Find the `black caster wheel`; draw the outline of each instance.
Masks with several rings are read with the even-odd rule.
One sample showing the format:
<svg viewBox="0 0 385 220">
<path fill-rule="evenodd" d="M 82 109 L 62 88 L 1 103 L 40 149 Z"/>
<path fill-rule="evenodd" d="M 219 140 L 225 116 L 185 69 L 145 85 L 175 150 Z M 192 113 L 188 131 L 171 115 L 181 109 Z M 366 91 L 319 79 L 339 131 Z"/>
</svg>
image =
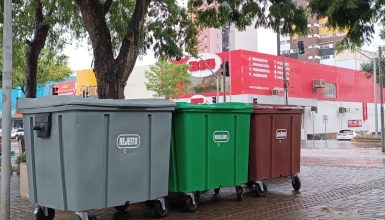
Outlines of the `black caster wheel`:
<svg viewBox="0 0 385 220">
<path fill-rule="evenodd" d="M 188 212 L 195 212 L 197 210 L 198 204 L 196 198 L 198 197 L 192 198 L 190 197 L 192 196 L 186 196 L 185 203 L 185 211 Z M 195 202 L 192 201 L 196 200 L 195 201 Z"/>
<path fill-rule="evenodd" d="M 236 188 L 237 200 L 240 201 L 242 200 L 243 192 L 243 187 L 241 186 L 236 186 Z"/>
<path fill-rule="evenodd" d="M 164 200 L 164 205 L 165 207 L 163 208 L 161 203 L 162 202 L 158 200 L 154 201 L 154 215 L 159 218 L 162 218 L 167 216 L 168 212 L 168 204 L 165 198 Z"/>
<path fill-rule="evenodd" d="M 145 205 L 148 207 L 149 207 L 153 208 L 155 203 L 155 201 L 151 200 L 147 200 L 149 201 L 145 201 Z"/>
<path fill-rule="evenodd" d="M 253 188 L 253 185 L 256 183 L 253 181 L 248 181 L 246 184 L 247 187 L 249 188 Z"/>
<path fill-rule="evenodd" d="M 301 183 L 300 179 L 296 174 L 292 179 L 292 186 L 295 191 L 299 191 L 299 190 L 301 187 Z"/>
<path fill-rule="evenodd" d="M 214 191 L 215 194 L 219 194 L 220 190 L 220 188 L 215 188 Z"/>
<path fill-rule="evenodd" d="M 199 191 L 198 190 L 195 194 L 196 201 L 200 199 L 200 196 L 201 192 Z"/>
<path fill-rule="evenodd" d="M 41 207 L 39 207 L 36 214 L 36 220 L 53 220 L 55 216 L 55 210 L 50 208 L 46 208 L 47 209 L 47 214 L 48 214 L 46 217 L 44 210 L 45 208 Z"/>
<path fill-rule="evenodd" d="M 257 197 L 265 197 L 268 191 L 267 185 L 264 183 L 262 183 L 263 187 L 263 189 L 261 189 L 260 185 L 257 183 L 255 183 L 254 188 L 254 192 Z"/>
<path fill-rule="evenodd" d="M 88 216 L 88 220 L 97 220 L 96 216 L 93 215 L 89 213 L 86 215 Z M 84 220 L 79 216 L 77 216 L 77 220 Z"/>
<path fill-rule="evenodd" d="M 129 206 L 129 202 L 127 202 L 123 205 L 119 206 L 115 206 L 114 208 L 119 211 L 123 211 L 122 212 L 126 210 Z"/>
</svg>

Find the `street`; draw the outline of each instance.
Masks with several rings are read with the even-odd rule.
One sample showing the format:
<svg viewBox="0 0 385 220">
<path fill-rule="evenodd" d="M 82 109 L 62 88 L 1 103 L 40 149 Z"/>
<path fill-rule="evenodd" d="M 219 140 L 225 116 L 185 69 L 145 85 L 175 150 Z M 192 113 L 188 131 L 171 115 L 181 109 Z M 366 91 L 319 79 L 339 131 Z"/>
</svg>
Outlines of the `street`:
<svg viewBox="0 0 385 220">
<path fill-rule="evenodd" d="M 164 219 L 305 219 L 385 219 L 385 156 L 378 146 L 367 144 L 354 144 L 348 141 L 341 142 L 333 140 L 327 141 L 321 140 L 319 141 L 307 141 L 302 143 L 301 161 L 302 161 L 300 177 L 302 182 L 302 187 L 298 193 L 294 192 L 292 188 L 290 178 L 284 178 L 267 181 L 268 191 L 266 197 L 255 197 L 246 187 L 243 201 L 237 202 L 234 188 L 221 189 L 219 196 L 215 196 L 213 192 L 206 192 L 201 194 L 198 210 L 194 213 L 184 213 L 179 199 L 171 200 L 169 215 Z M 151 212 L 144 204 L 133 204 L 124 212 L 119 212 L 114 209 L 93 210 L 89 211 L 101 220 L 116 219 L 152 219 Z M 20 199 L 18 192 L 18 176 L 14 174 L 11 181 L 11 219 L 34 219 L 33 206 L 28 200 Z M 75 213 L 56 211 L 56 219 L 76 219 Z"/>
</svg>

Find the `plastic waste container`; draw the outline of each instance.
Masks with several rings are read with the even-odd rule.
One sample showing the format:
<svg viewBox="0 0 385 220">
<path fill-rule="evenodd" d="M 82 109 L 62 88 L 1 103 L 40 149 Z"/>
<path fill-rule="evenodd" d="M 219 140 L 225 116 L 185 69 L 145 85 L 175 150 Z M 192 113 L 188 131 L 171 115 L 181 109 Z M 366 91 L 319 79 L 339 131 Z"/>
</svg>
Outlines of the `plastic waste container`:
<svg viewBox="0 0 385 220">
<path fill-rule="evenodd" d="M 267 191 L 267 186 L 262 180 L 288 176 L 292 176 L 292 185 L 295 190 L 299 190 L 301 186 L 300 178 L 296 174 L 300 173 L 300 151 L 301 129 L 301 123 L 302 115 L 304 111 L 302 107 L 294 106 L 264 105 L 255 104 L 253 113 L 251 119 L 250 142 L 249 167 L 249 182 L 257 196 L 265 196 Z"/>
<path fill-rule="evenodd" d="M 170 101 L 157 99 L 139 100 L 104 100 L 65 96 L 52 96 L 43 98 L 18 100 L 18 111 L 24 115 L 25 138 L 28 168 L 28 179 L 30 200 L 38 205 L 37 214 L 37 219 L 51 219 L 55 209 L 76 211 L 81 219 L 94 218 L 87 214 L 86 210 L 113 207 L 119 210 L 123 210 L 131 203 L 153 200 L 156 215 L 164 217 L 167 213 L 167 205 L 163 197 L 168 194 L 168 179 L 172 112 L 175 107 L 175 103 Z"/>
<path fill-rule="evenodd" d="M 186 195 L 185 206 L 187 211 L 195 211 L 197 207 L 196 194 L 202 191 L 213 189 L 218 194 L 220 187 L 236 186 L 237 197 L 240 201 L 244 189 L 239 185 L 247 182 L 248 169 L 249 133 L 251 112 L 253 112 L 252 105 L 241 103 L 221 103 L 208 105 L 202 104 L 177 103 L 175 112 L 173 116 L 169 188 L 169 192 L 181 192 Z"/>
</svg>

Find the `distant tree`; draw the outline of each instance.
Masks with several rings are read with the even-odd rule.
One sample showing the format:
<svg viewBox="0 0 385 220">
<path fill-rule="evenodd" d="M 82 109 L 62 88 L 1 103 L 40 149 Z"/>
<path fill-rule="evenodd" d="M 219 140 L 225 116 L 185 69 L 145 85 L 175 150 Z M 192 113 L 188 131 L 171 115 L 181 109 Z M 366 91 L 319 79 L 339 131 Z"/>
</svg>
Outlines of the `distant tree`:
<svg viewBox="0 0 385 220">
<path fill-rule="evenodd" d="M 64 80 L 70 76 L 72 71 L 68 66 L 68 58 L 64 55 L 59 54 L 57 51 L 49 50 L 48 48 L 44 48 L 42 51 L 38 61 L 38 65 L 37 84 L 43 85 L 50 81 L 60 81 Z M 26 92 L 27 79 L 25 74 L 26 68 L 25 56 L 26 52 L 26 44 L 19 44 L 15 43 L 13 47 L 13 69 L 12 74 L 13 84 L 13 88 L 21 89 L 25 94 Z M 2 54 L 0 54 L 0 77 L 2 77 Z M 0 49 L 2 44 L 0 39 Z"/>
<path fill-rule="evenodd" d="M 186 64 L 174 64 L 169 62 L 164 59 L 160 58 L 158 61 L 147 70 L 146 69 L 145 75 L 148 81 L 145 83 L 147 90 L 154 91 L 156 97 L 164 97 L 167 99 L 174 99 L 178 98 L 184 94 L 187 86 L 191 83 L 190 76 L 188 72 L 189 66 Z"/>
<path fill-rule="evenodd" d="M 373 66 L 373 61 L 369 61 L 371 62 L 363 63 L 361 65 L 361 69 L 366 72 L 373 74 L 374 73 Z M 378 58 L 375 58 L 376 66 L 376 75 L 377 83 L 381 83 L 380 82 L 379 78 L 380 79 L 379 75 L 380 71 L 379 72 L 380 67 L 380 63 Z M 381 66 L 382 80 L 385 86 L 385 62 L 384 57 L 381 62 Z"/>
<path fill-rule="evenodd" d="M 370 42 L 375 32 L 374 25 L 378 22 L 385 23 L 385 12 L 384 14 L 385 1 L 369 0 L 364 1 L 362 0 L 309 0 L 309 8 L 311 13 L 316 15 L 319 17 L 328 17 L 327 27 L 343 31 L 347 31 L 346 37 L 338 46 L 339 49 L 350 47 L 361 47 L 366 42 Z"/>
<path fill-rule="evenodd" d="M 14 66 L 14 68 L 24 70 L 25 77 L 20 75 L 12 75 L 23 82 L 26 88 L 26 97 L 32 98 L 36 97 L 36 92 L 37 84 L 48 76 L 40 76 L 48 71 L 40 68 L 46 68 L 38 62 L 42 60 L 41 56 L 44 52 L 46 57 L 48 53 L 54 53 L 58 54 L 66 44 L 71 43 L 76 39 L 84 37 L 85 31 L 81 22 L 79 9 L 75 3 L 71 0 L 17 0 L 12 2 L 13 16 L 12 20 L 13 28 L 13 38 L 15 53 L 24 53 L 14 57 L 14 61 L 20 64 L 24 61 L 23 65 Z M 3 1 L 0 2 L 0 25 L 3 25 Z M 61 55 L 57 55 L 58 60 Z M 48 47 L 48 50 L 43 49 Z"/>
</svg>

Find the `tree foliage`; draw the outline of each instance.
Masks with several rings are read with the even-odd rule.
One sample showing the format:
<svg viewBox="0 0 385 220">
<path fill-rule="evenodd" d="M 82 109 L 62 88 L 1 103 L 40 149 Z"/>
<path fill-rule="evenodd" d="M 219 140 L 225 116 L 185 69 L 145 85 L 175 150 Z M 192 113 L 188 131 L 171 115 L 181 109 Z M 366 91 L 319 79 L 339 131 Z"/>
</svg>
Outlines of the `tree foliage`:
<svg viewBox="0 0 385 220">
<path fill-rule="evenodd" d="M 279 31 L 282 34 L 291 34 L 295 33 L 302 34 L 307 34 L 307 16 L 305 8 L 301 7 L 296 7 L 292 0 L 269 0 L 251 1 L 229 0 L 190 0 L 188 5 L 189 11 L 196 15 L 196 18 L 201 26 L 206 27 L 213 27 L 218 28 L 227 26 L 232 23 L 240 30 L 243 30 L 254 23 L 255 28 L 260 27 L 271 28 L 277 32 Z"/>
<path fill-rule="evenodd" d="M 76 4 L 71 0 L 18 0 L 13 2 L 12 12 L 13 16 L 12 20 L 13 28 L 13 39 L 16 56 L 14 57 L 17 64 L 23 63 L 18 59 L 24 58 L 24 65 L 19 65 L 15 66 L 15 73 L 20 73 L 21 68 L 25 71 L 24 76 L 18 75 L 14 75 L 19 84 L 23 81 L 26 86 L 26 96 L 31 98 L 36 97 L 36 88 L 38 82 L 43 82 L 51 78 L 57 78 L 63 71 L 67 72 L 67 67 L 60 69 L 64 66 L 55 66 L 58 60 L 52 59 L 49 57 L 61 59 L 60 52 L 67 43 L 74 43 L 74 39 L 78 39 L 85 36 L 85 32 L 79 16 L 79 10 Z M 51 68 L 59 68 L 56 72 L 46 70 Z M 42 60 L 46 60 L 45 65 L 38 64 Z M 3 9 L 0 14 L 1 19 L 3 18 Z M 49 76 L 46 73 L 55 75 Z M 18 54 L 23 52 L 23 55 Z M 1 10 L 3 6 L 1 3 Z M 2 24 L 3 20 L 0 20 Z M 46 57 L 40 57 L 41 55 Z"/>
<path fill-rule="evenodd" d="M 346 38 L 340 43 L 340 48 L 353 47 L 361 47 L 366 42 L 370 42 L 375 32 L 374 25 L 378 22 L 384 23 L 385 19 L 385 10 L 384 12 L 385 1 L 369 0 L 364 1 L 362 0 L 309 0 L 309 8 L 312 14 L 316 15 L 319 17 L 328 17 L 327 27 L 337 29 L 343 31 L 347 30 Z"/>
<path fill-rule="evenodd" d="M 380 83 L 380 68 L 381 66 L 382 80 L 385 86 L 385 61 L 383 58 L 380 65 L 380 63 L 378 58 L 375 59 L 376 65 L 376 75 L 377 83 Z M 373 65 L 373 61 L 365 63 L 363 63 L 361 65 L 361 69 L 366 72 L 373 74 L 374 72 Z"/>
<path fill-rule="evenodd" d="M 196 54 L 198 41 L 197 42 L 198 30 L 203 27 L 223 27 L 233 23 L 238 28 L 242 30 L 254 22 L 256 27 L 270 27 L 284 34 L 293 33 L 306 33 L 307 26 L 305 9 L 295 7 L 291 0 L 236 1 L 212 0 L 190 0 L 187 9 L 177 4 L 177 0 L 101 0 L 97 1 L 87 0 L 76 0 L 81 12 L 83 23 L 89 35 L 94 54 L 94 69 L 98 84 L 98 92 L 99 98 L 124 98 L 124 86 L 134 67 L 137 57 L 148 49 L 154 49 L 156 56 L 165 55 L 171 58 L 181 56 L 183 49 L 192 54 Z"/>
<path fill-rule="evenodd" d="M 68 58 L 64 55 L 60 54 L 59 52 L 50 50 L 49 48 L 45 48 L 42 52 L 39 61 L 38 67 L 39 73 L 37 76 L 37 80 L 38 84 L 43 85 L 50 81 L 55 82 L 64 80 L 70 76 L 72 71 L 68 66 Z M 26 52 L 26 44 L 19 44 L 15 43 L 13 46 L 13 65 L 12 78 L 13 88 L 18 88 L 25 92 L 26 82 L 25 68 L 26 68 L 25 56 Z M 0 76 L 2 79 L 2 54 L 0 54 Z M 2 43 L 0 40 L 0 47 L 2 47 Z M 1 78 L 0 81 L 1 84 Z"/>
<path fill-rule="evenodd" d="M 167 61 L 161 58 L 144 73 L 148 81 L 145 84 L 147 90 L 154 91 L 156 97 L 164 97 L 167 99 L 174 99 L 178 98 L 184 94 L 187 86 L 191 83 L 190 75 L 188 72 L 189 65 L 185 64 L 174 64 Z"/>
</svg>

